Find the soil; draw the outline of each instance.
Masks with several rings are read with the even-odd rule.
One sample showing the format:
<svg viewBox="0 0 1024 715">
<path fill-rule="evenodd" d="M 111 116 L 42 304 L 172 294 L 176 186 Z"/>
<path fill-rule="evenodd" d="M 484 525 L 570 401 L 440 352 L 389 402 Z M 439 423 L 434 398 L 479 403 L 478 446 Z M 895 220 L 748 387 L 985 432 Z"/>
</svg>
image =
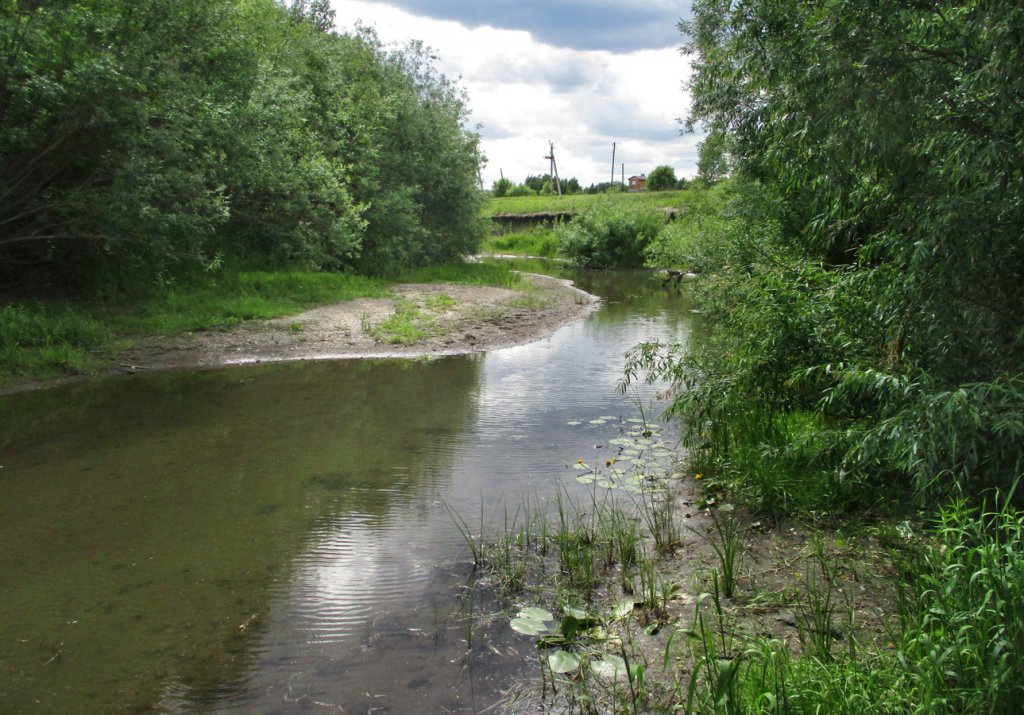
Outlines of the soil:
<svg viewBox="0 0 1024 715">
<path fill-rule="evenodd" d="M 404 284 L 391 287 L 391 297 L 358 299 L 312 309 L 297 315 L 269 320 L 249 321 L 228 330 L 207 330 L 178 335 L 140 337 L 113 359 L 101 375 L 165 370 L 214 368 L 230 365 L 283 361 L 364 358 L 439 356 L 479 352 L 529 343 L 548 335 L 597 307 L 597 298 L 572 286 L 571 282 L 528 273 L 518 289 L 456 284 Z M 400 309 L 413 307 L 423 334 L 410 342 L 394 342 L 383 324 Z M 15 382 L 0 388 L 0 394 L 31 390 L 87 379 L 84 375 L 56 380 Z"/>
</svg>

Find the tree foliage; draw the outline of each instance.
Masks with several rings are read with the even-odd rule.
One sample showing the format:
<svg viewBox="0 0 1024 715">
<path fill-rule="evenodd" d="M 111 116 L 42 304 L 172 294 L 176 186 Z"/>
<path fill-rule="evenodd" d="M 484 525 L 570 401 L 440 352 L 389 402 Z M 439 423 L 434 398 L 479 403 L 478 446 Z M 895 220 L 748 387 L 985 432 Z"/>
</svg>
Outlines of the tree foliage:
<svg viewBox="0 0 1024 715">
<path fill-rule="evenodd" d="M 660 191 L 673 190 L 677 188 L 678 181 L 676 177 L 674 168 L 667 165 L 661 165 L 652 170 L 647 177 L 646 184 L 647 191 Z"/>
<path fill-rule="evenodd" d="M 447 258 L 476 247 L 479 154 L 477 135 L 466 129 L 467 109 L 462 90 L 435 71 L 429 51 L 419 45 L 387 49 L 368 31 L 344 36 L 332 33 L 334 14 L 326 0 L 299 0 L 286 7 L 271 0 L 84 0 L 69 2 L 0 3 L 0 280 L 24 290 L 48 290 L 65 286 L 101 285 L 107 290 L 145 282 L 186 262 L 211 265 L 228 258 L 266 265 L 283 264 L 374 272 Z"/>
<path fill-rule="evenodd" d="M 688 244 L 708 271 L 699 291 L 716 329 L 706 347 L 662 366 L 693 389 L 681 396 L 679 406 L 692 417 L 718 420 L 717 431 L 744 415 L 745 436 L 723 435 L 715 454 L 730 469 L 741 442 L 766 454 L 786 455 L 828 475 L 833 489 L 863 495 L 860 484 L 911 484 L 921 496 L 939 491 L 1009 484 L 1024 468 L 1024 330 L 1024 73 L 1024 6 L 1001 2 L 889 3 L 878 0 L 772 1 L 700 0 L 692 22 L 683 25 L 693 66 L 691 122 L 705 125 L 736 175 L 735 192 L 709 245 Z M 813 415 L 813 428 L 790 431 L 799 414 Z M 649 352 L 645 364 L 658 365 Z"/>
</svg>

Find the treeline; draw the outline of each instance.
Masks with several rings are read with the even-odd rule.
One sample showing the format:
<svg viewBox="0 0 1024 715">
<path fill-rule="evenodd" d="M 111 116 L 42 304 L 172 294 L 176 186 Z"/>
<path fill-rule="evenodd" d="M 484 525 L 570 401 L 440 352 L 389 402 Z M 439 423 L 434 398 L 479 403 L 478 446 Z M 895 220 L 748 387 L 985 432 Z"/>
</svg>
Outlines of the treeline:
<svg viewBox="0 0 1024 715">
<path fill-rule="evenodd" d="M 297 0 L 286 6 L 274 0 L 87 0 L 72 3 L 45 0 L 0 3 L 0 283 L 10 293 L 94 289 L 116 294 L 172 274 L 230 263 L 252 267 L 291 266 L 376 273 L 446 260 L 474 250 L 479 240 L 478 137 L 466 128 L 467 110 L 463 91 L 435 70 L 428 50 L 416 43 L 403 49 L 386 49 L 369 29 L 346 35 L 332 33 L 334 15 L 327 0 Z"/>
<path fill-rule="evenodd" d="M 557 194 L 560 187 L 562 195 L 570 195 L 583 193 L 581 186 L 575 177 L 559 180 L 557 186 L 552 175 L 529 175 L 520 185 L 504 177 L 492 182 L 491 194 L 494 198 L 536 196 L 542 196 Z"/>
<path fill-rule="evenodd" d="M 549 173 L 545 175 L 529 175 L 520 185 L 505 177 L 492 182 L 491 196 L 495 198 L 513 197 L 544 196 L 557 194 L 559 187 L 563 195 L 617 193 L 625 190 L 625 183 L 616 181 L 595 183 L 583 188 L 575 177 L 560 180 L 557 184 Z M 688 188 L 689 184 L 687 179 L 677 179 L 673 167 L 662 165 L 655 168 L 647 178 L 647 191 L 664 191 Z"/>
<path fill-rule="evenodd" d="M 652 368 L 680 385 L 675 409 L 686 418 L 691 445 L 706 468 L 771 509 L 835 509 L 906 493 L 927 504 L 950 494 L 974 495 L 993 485 L 1007 490 L 1024 471 L 1024 129 L 1024 6 L 1006 2 L 930 3 L 759 1 L 741 4 L 700 0 L 692 22 L 682 25 L 693 64 L 691 120 L 709 128 L 703 165 L 734 175 L 714 196 L 724 204 L 718 211 L 698 211 L 663 237 L 654 253 L 660 263 L 699 270 L 698 297 L 712 327 L 710 340 L 687 354 L 648 347 L 634 353 L 633 369 Z"/>
</svg>

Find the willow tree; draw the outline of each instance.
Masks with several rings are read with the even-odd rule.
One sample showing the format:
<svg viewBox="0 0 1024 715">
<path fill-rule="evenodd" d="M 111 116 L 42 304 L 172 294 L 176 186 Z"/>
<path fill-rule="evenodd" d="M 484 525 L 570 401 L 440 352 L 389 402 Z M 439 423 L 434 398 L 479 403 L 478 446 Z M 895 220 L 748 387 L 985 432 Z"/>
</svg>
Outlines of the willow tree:
<svg viewBox="0 0 1024 715">
<path fill-rule="evenodd" d="M 681 25 L 693 66 L 691 123 L 702 123 L 721 143 L 743 189 L 732 218 L 747 213 L 743 230 L 733 230 L 703 291 L 719 336 L 675 374 L 695 387 L 681 398 L 680 409 L 726 422 L 743 413 L 760 427 L 747 435 L 765 448 L 775 445 L 830 470 L 832 488 L 863 494 L 858 484 L 910 483 L 922 497 L 935 490 L 1009 483 L 1024 467 L 1024 239 L 1024 6 L 997 1 L 897 3 L 875 0 L 697 0 L 692 21 Z M 813 415 L 813 435 L 793 441 L 793 414 Z"/>
</svg>

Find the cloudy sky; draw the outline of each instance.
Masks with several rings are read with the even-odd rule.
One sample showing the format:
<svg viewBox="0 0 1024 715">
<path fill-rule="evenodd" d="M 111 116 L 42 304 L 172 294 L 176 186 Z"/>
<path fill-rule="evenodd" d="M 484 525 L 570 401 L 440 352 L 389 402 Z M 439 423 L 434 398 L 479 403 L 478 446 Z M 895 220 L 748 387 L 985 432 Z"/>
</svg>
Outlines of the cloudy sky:
<svg viewBox="0 0 1024 715">
<path fill-rule="evenodd" d="M 482 178 L 488 189 L 500 174 L 518 183 L 531 174 L 547 174 L 548 141 L 554 142 L 559 177 L 576 177 L 583 186 L 611 179 L 612 145 L 616 142 L 615 167 L 617 181 L 624 163 L 626 176 L 647 173 L 660 164 L 672 165 L 679 177 L 695 175 L 697 135 L 681 135 L 677 118 L 685 116 L 688 102 L 683 85 L 688 76 L 688 60 L 677 51 L 682 41 L 675 24 L 689 14 L 690 0 L 382 0 L 332 0 L 339 30 L 350 30 L 359 22 L 374 27 L 385 43 L 421 40 L 437 52 L 439 70 L 468 90 L 472 124 L 478 124 L 487 161 Z"/>
</svg>

